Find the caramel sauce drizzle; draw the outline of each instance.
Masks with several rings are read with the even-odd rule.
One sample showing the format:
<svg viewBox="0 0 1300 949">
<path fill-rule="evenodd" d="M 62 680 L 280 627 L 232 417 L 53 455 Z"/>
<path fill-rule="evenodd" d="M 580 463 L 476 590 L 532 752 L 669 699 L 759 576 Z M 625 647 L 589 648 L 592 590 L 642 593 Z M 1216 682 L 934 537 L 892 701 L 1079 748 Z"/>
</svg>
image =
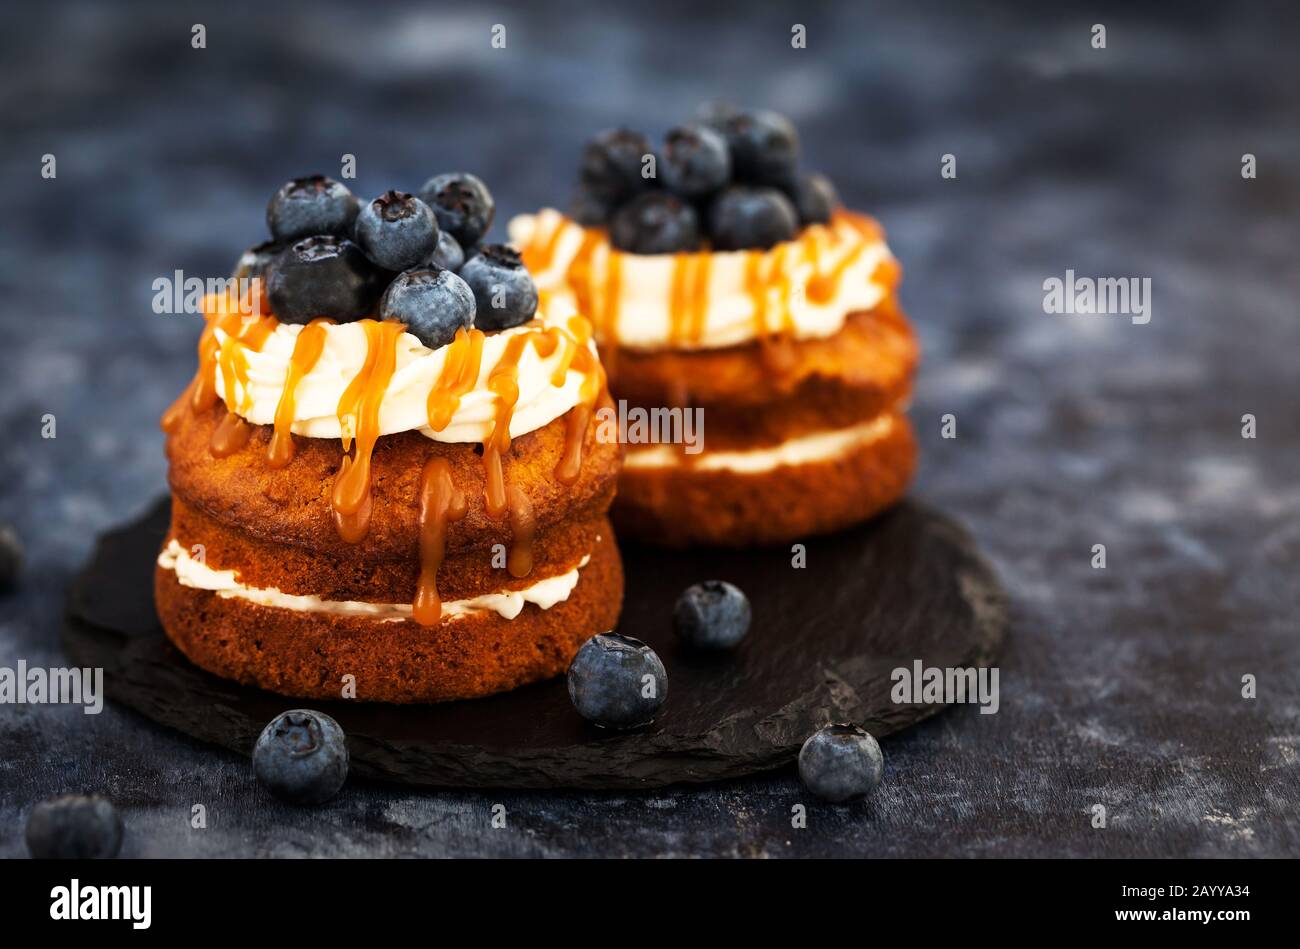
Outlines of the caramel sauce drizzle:
<svg viewBox="0 0 1300 949">
<path fill-rule="evenodd" d="M 478 329 L 457 329 L 454 340 L 449 346 L 439 378 L 430 392 L 426 404 L 426 411 L 430 428 L 436 432 L 444 431 L 459 407 L 461 400 L 476 384 L 480 371 L 485 334 Z"/>
<path fill-rule="evenodd" d="M 427 460 L 421 473 L 419 497 L 418 531 L 420 572 L 413 604 L 413 619 L 422 626 L 432 626 L 440 623 L 442 606 L 441 598 L 437 586 L 437 575 L 444 559 L 448 524 L 463 518 L 468 510 L 464 494 L 454 487 L 448 463 L 444 458 L 434 456 Z"/>
<path fill-rule="evenodd" d="M 280 469 L 288 465 L 296 452 L 291 430 L 296 404 L 296 390 L 303 377 L 310 373 L 322 354 L 327 335 L 326 327 L 334 322 L 326 318 L 319 318 L 308 323 L 298 334 L 286 373 L 283 389 L 275 412 L 273 432 L 267 448 L 267 464 L 274 469 Z"/>
<path fill-rule="evenodd" d="M 507 559 L 507 570 L 514 578 L 523 578 L 531 573 L 533 566 L 532 545 L 536 529 L 536 521 L 532 505 L 525 493 L 515 485 L 510 485 L 507 490 L 507 504 L 512 537 L 511 545 Z"/>
<path fill-rule="evenodd" d="M 371 498 L 371 458 L 379 433 L 379 408 L 396 365 L 396 344 L 406 327 L 395 321 L 361 320 L 368 346 L 365 363 L 344 392 L 338 404 L 337 412 L 342 432 L 343 451 L 348 452 L 355 438 L 355 449 L 350 459 L 345 459 L 335 479 L 331 502 L 340 536 L 347 542 L 357 543 L 368 533 Z"/>
</svg>

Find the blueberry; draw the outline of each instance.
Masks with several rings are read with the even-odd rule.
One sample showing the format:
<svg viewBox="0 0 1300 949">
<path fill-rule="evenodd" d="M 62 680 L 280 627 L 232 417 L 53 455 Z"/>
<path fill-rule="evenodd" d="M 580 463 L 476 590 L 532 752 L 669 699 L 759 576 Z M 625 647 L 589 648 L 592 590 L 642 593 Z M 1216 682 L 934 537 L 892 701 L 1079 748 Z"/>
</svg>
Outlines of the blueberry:
<svg viewBox="0 0 1300 949">
<path fill-rule="evenodd" d="M 734 176 L 737 181 L 752 184 L 778 186 L 787 185 L 794 180 L 800 150 L 798 136 L 793 124 L 783 116 L 771 111 L 759 111 L 735 113 L 725 120 L 724 127 L 731 154 Z"/>
<path fill-rule="evenodd" d="M 734 250 L 750 248 L 769 248 L 777 243 L 793 239 L 798 231 L 797 213 L 787 197 L 776 189 L 733 186 L 723 192 L 713 201 L 709 211 L 710 233 L 716 250 Z"/>
<path fill-rule="evenodd" d="M 438 349 L 455 339 L 456 330 L 473 326 L 476 306 L 474 294 L 465 281 L 450 270 L 431 267 L 403 272 L 397 276 L 385 292 L 380 304 L 381 319 L 399 321 L 429 349 Z"/>
<path fill-rule="evenodd" d="M 698 199 L 717 191 L 728 183 L 731 173 L 731 160 L 726 140 L 718 131 L 705 125 L 700 124 L 677 127 L 667 133 L 660 166 L 661 182 L 665 188 L 687 199 Z"/>
<path fill-rule="evenodd" d="M 484 182 L 475 175 L 463 172 L 456 172 L 436 176 L 428 180 L 421 190 L 420 197 L 434 211 L 440 229 L 449 232 L 461 245 L 471 246 L 479 242 L 488 231 L 494 218 L 495 209 L 493 197 Z"/>
<path fill-rule="evenodd" d="M 686 589 L 677 601 L 673 614 L 673 626 L 677 635 L 690 646 L 707 649 L 731 649 L 740 643 L 749 629 L 752 614 L 749 600 L 741 590 L 728 582 L 713 580 L 696 584 Z"/>
<path fill-rule="evenodd" d="M 326 317 L 340 321 L 358 319 L 371 313 L 383 289 L 383 275 L 352 241 L 329 235 L 320 235 L 299 240 L 286 249 L 272 262 L 267 280 L 267 292 L 273 312 L 281 322 L 305 324 L 318 317 Z"/>
<path fill-rule="evenodd" d="M 607 224 L 611 214 L 610 206 L 601 198 L 585 186 L 579 186 L 571 200 L 567 216 L 584 227 L 592 228 L 603 227 Z"/>
<path fill-rule="evenodd" d="M 434 267 L 458 272 L 467 257 L 459 242 L 448 231 L 440 230 L 437 244 L 434 251 L 422 265 L 424 267 Z"/>
<path fill-rule="evenodd" d="M 704 102 L 696 109 L 695 118 L 699 122 L 724 133 L 728 122 L 742 112 L 735 104 L 725 100 L 715 99 Z"/>
<path fill-rule="evenodd" d="M 267 224 L 274 239 L 283 242 L 318 234 L 331 234 L 343 237 L 349 236 L 359 211 L 359 200 L 342 184 L 321 174 L 295 179 L 282 186 L 272 198 L 267 209 Z"/>
<path fill-rule="evenodd" d="M 355 240 L 370 260 L 380 267 L 392 271 L 402 271 L 415 266 L 429 257 L 436 249 L 439 227 L 434 212 L 424 201 L 407 193 L 389 190 L 365 205 L 356 220 Z"/>
<path fill-rule="evenodd" d="M 582 717 L 600 726 L 619 729 L 632 728 L 649 723 L 665 700 L 667 689 L 666 671 L 658 656 L 649 646 L 639 640 L 610 632 L 594 636 L 580 648 L 567 672 L 568 690 L 575 708 Z"/>
<path fill-rule="evenodd" d="M 460 270 L 460 275 L 469 286 L 476 301 L 475 327 L 485 331 L 505 329 L 523 324 L 533 317 L 538 303 L 537 288 L 516 250 L 504 244 L 488 244 L 482 246 L 475 255 L 468 258 Z"/>
<path fill-rule="evenodd" d="M 701 241 L 698 217 L 693 207 L 675 195 L 659 192 L 651 192 L 639 196 L 621 207 L 610 221 L 610 239 L 613 246 L 620 250 L 638 254 L 665 254 L 698 249 Z"/>
<path fill-rule="evenodd" d="M 10 590 L 15 586 L 23 564 L 23 552 L 21 544 L 17 535 L 13 528 L 7 525 L 0 525 L 0 593 Z"/>
<path fill-rule="evenodd" d="M 99 859 L 116 857 L 120 849 L 123 835 L 123 825 L 117 810 L 105 797 L 70 794 L 42 801 L 33 808 L 26 825 L 26 841 L 31 856 L 37 859 Z"/>
<path fill-rule="evenodd" d="M 344 733 L 336 721 L 323 713 L 311 710 L 300 709 L 284 712 L 269 723 L 258 738 L 253 753 L 254 773 L 258 780 L 279 798 L 295 804 L 320 804 L 335 796 L 348 776 L 349 756 Z"/>
<path fill-rule="evenodd" d="M 238 260 L 232 274 L 232 279 L 244 279 L 261 278 L 265 280 L 269 266 L 276 257 L 287 246 L 285 242 L 276 240 L 269 240 L 246 250 Z"/>
<path fill-rule="evenodd" d="M 600 133 L 585 146 L 582 159 L 581 181 L 588 190 L 609 205 L 614 205 L 653 187 L 653 180 L 645 178 L 642 173 L 645 157 L 654 153 L 645 135 L 625 129 L 611 129 Z"/>
<path fill-rule="evenodd" d="M 883 755 L 875 738 L 859 726 L 852 724 L 831 724 L 820 729 L 805 741 L 798 756 L 798 767 L 800 778 L 809 791 L 826 800 L 838 802 L 869 793 L 879 785 L 883 774 Z"/>
<path fill-rule="evenodd" d="M 807 173 L 799 176 L 795 183 L 791 196 L 795 204 L 801 225 L 820 224 L 829 224 L 832 212 L 839 202 L 834 186 L 826 176 L 818 173 Z"/>
</svg>

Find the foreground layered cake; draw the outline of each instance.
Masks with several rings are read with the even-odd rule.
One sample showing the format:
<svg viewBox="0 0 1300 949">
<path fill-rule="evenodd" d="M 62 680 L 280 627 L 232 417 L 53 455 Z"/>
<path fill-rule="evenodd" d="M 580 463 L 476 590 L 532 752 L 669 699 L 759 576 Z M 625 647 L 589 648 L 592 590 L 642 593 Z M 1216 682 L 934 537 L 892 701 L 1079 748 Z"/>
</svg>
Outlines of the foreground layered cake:
<svg viewBox="0 0 1300 949">
<path fill-rule="evenodd" d="M 845 527 L 876 514 L 902 497 L 915 468 L 916 446 L 905 414 L 919 349 L 895 296 L 901 272 L 875 220 L 840 208 L 824 179 L 786 189 L 723 184 L 715 197 L 700 200 L 660 189 L 612 199 L 610 183 L 628 132 L 589 145 L 584 181 L 606 189 L 586 194 L 569 216 L 550 209 L 511 221 L 511 232 L 546 301 L 561 301 L 591 314 L 614 396 L 626 403 L 624 415 L 678 409 L 694 413 L 704 428 L 696 442 L 629 443 L 613 517 L 622 535 L 672 546 L 779 542 Z M 681 157 L 670 188 L 700 164 L 700 146 L 710 144 L 698 126 L 681 132 L 694 150 Z M 672 134 L 659 157 L 662 176 L 673 156 Z M 746 174 L 758 178 L 752 156 Z"/>
<path fill-rule="evenodd" d="M 615 625 L 623 597 L 621 565 L 607 513 L 620 467 L 620 447 L 599 442 L 589 419 L 608 398 L 587 320 L 560 305 L 502 329 L 478 329 L 484 317 L 421 324 L 417 337 L 397 318 L 317 319 L 295 322 L 241 313 L 249 301 L 233 293 L 207 297 L 196 379 L 163 419 L 174 513 L 155 573 L 157 610 L 169 638 L 196 664 L 219 675 L 292 696 L 425 703 L 485 695 L 561 673 L 584 640 Z M 275 295 L 274 261 L 264 273 Z M 431 280 L 448 281 L 439 268 Z"/>
</svg>

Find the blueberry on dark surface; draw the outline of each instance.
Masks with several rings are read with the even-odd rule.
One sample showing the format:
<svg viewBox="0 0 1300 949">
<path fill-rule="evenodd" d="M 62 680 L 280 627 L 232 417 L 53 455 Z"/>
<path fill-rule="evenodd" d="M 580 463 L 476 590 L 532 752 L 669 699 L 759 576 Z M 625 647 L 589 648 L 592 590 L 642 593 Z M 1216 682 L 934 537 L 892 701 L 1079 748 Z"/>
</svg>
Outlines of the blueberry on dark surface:
<svg viewBox="0 0 1300 949">
<path fill-rule="evenodd" d="M 718 131 L 703 124 L 676 127 L 667 133 L 659 167 L 659 176 L 664 187 L 677 195 L 693 200 L 712 194 L 727 184 L 731 175 L 731 161 L 726 139 Z"/>
<path fill-rule="evenodd" d="M 762 185 L 784 186 L 794 181 L 800 148 L 798 136 L 793 124 L 783 116 L 767 110 L 737 113 L 725 121 L 724 128 L 730 150 L 734 177 L 738 182 Z"/>
<path fill-rule="evenodd" d="M 399 271 L 412 268 L 428 258 L 436 249 L 439 227 L 434 212 L 425 202 L 411 194 L 390 190 L 364 205 L 356 221 L 354 238 L 369 259 L 380 267 L 392 271 Z"/>
<path fill-rule="evenodd" d="M 294 804 L 320 804 L 335 796 L 348 776 L 349 756 L 344 733 L 334 718 L 316 711 L 299 709 L 284 712 L 269 723 L 258 738 L 253 753 L 253 767 L 256 778 L 277 797 Z"/>
<path fill-rule="evenodd" d="M 103 796 L 73 795 L 62 796 L 39 802 L 32 810 L 26 826 L 26 842 L 32 857 L 39 859 L 99 859 L 115 857 L 120 850 L 123 834 L 123 824 L 116 808 Z"/>
<path fill-rule="evenodd" d="M 403 272 L 396 277 L 385 292 L 380 304 L 381 319 L 399 321 L 429 349 L 438 349 L 455 339 L 456 330 L 473 326 L 476 307 L 475 297 L 466 282 L 450 270 L 430 267 Z"/>
<path fill-rule="evenodd" d="M 593 194 L 609 205 L 613 205 L 653 187 L 653 180 L 643 177 L 644 158 L 654 152 L 647 138 L 640 133 L 625 129 L 611 129 L 600 133 L 587 143 L 582 156 L 581 182 Z"/>
<path fill-rule="evenodd" d="M 802 226 L 829 223 L 832 212 L 838 204 L 838 197 L 833 185 L 826 176 L 818 173 L 807 173 L 799 176 L 794 186 L 792 197 Z"/>
<path fill-rule="evenodd" d="M 339 321 L 358 319 L 371 313 L 384 287 L 384 276 L 353 242 L 330 235 L 320 235 L 299 240 L 281 252 L 270 265 L 267 281 L 267 292 L 273 313 L 281 322 L 305 324 L 318 317 L 326 317 Z"/>
<path fill-rule="evenodd" d="M 696 584 L 686 589 L 676 602 L 673 614 L 673 628 L 679 638 L 690 646 L 706 649 L 731 649 L 738 645 L 749 629 L 752 614 L 749 600 L 741 590 L 728 582 L 713 580 Z"/>
<path fill-rule="evenodd" d="M 479 242 L 490 228 L 495 212 L 493 197 L 484 182 L 472 173 L 456 172 L 436 176 L 428 180 L 421 190 L 420 197 L 435 213 L 440 229 L 451 233 L 462 246 L 471 246 Z"/>
<path fill-rule="evenodd" d="M 826 800 L 838 802 L 867 794 L 878 786 L 883 776 L 883 754 L 875 738 L 859 726 L 852 724 L 831 724 L 820 729 L 805 741 L 798 756 L 798 767 L 800 778 L 809 791 Z"/>
<path fill-rule="evenodd" d="M 4 592 L 13 588 L 22 569 L 23 559 L 23 553 L 21 544 L 17 535 L 13 528 L 4 524 L 0 529 L 0 592 Z"/>
<path fill-rule="evenodd" d="M 701 237 L 697 213 L 691 205 L 675 195 L 662 192 L 651 192 L 638 196 L 618 209 L 610 221 L 610 241 L 616 249 L 638 254 L 665 254 L 699 249 Z"/>
<path fill-rule="evenodd" d="M 484 331 L 505 329 L 525 323 L 532 318 L 537 309 L 538 295 L 534 281 L 524 265 L 517 251 L 505 244 L 489 244 L 481 246 L 477 253 L 467 259 L 460 271 L 460 275 L 469 286 L 476 301 L 475 327 Z"/>
<path fill-rule="evenodd" d="M 268 267 L 277 256 L 287 246 L 285 242 L 272 239 L 257 245 L 245 251 L 238 260 L 232 273 L 232 278 L 239 279 L 266 278 Z"/>
<path fill-rule="evenodd" d="M 267 224 L 274 239 L 283 242 L 318 234 L 333 234 L 337 236 L 349 236 L 359 212 L 359 200 L 342 184 L 321 174 L 292 180 L 281 187 L 267 206 Z"/>
<path fill-rule="evenodd" d="M 797 212 L 785 194 L 775 189 L 733 186 L 721 193 L 711 204 L 709 212 L 709 228 L 714 247 L 719 250 L 734 250 L 750 248 L 766 249 L 780 242 L 793 239 L 799 230 Z"/>
<path fill-rule="evenodd" d="M 583 227 L 602 227 L 607 224 L 612 211 L 609 204 L 585 186 L 579 186 L 570 203 L 568 211 L 568 216 Z"/>
<path fill-rule="evenodd" d="M 582 717 L 602 727 L 621 729 L 632 728 L 649 723 L 663 704 L 667 691 L 666 671 L 658 656 L 649 646 L 639 640 L 610 632 L 594 636 L 580 648 L 567 672 L 568 691 L 575 707 Z"/>
<path fill-rule="evenodd" d="M 438 237 L 438 242 L 433 252 L 421 266 L 458 271 L 465 261 L 465 253 L 459 242 L 448 231 L 440 230 Z"/>
</svg>

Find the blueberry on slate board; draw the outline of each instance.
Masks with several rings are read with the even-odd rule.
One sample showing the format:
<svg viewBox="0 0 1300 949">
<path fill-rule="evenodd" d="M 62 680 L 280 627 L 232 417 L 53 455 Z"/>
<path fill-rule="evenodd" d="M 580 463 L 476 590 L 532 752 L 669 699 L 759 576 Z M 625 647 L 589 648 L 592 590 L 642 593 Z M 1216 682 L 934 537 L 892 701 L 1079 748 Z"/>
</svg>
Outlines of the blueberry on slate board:
<svg viewBox="0 0 1300 949">
<path fill-rule="evenodd" d="M 281 322 L 306 324 L 319 316 L 346 322 L 363 317 L 372 311 L 383 289 L 385 276 L 352 241 L 330 235 L 320 235 L 299 240 L 286 249 L 271 263 L 267 280 L 267 292 L 273 312 Z"/>
<path fill-rule="evenodd" d="M 109 800 L 101 796 L 65 795 L 37 803 L 31 812 L 26 827 L 26 842 L 32 857 L 39 859 L 98 859 L 115 857 L 120 850 L 123 834 L 123 825 L 117 810 Z"/>
<path fill-rule="evenodd" d="M 590 192 L 609 205 L 616 204 L 653 187 L 653 180 L 645 178 L 642 173 L 644 158 L 654 152 L 645 135 L 626 129 L 610 129 L 600 133 L 587 143 L 582 156 L 581 181 Z"/>
<path fill-rule="evenodd" d="M 484 182 L 475 175 L 464 172 L 454 172 L 435 176 L 427 181 L 420 191 L 421 198 L 433 210 L 441 230 L 448 232 L 463 246 L 472 246 L 478 243 L 488 231 L 494 218 L 495 208 L 493 197 Z"/>
<path fill-rule="evenodd" d="M 517 251 L 505 244 L 488 244 L 481 246 L 477 253 L 467 259 L 460 271 L 460 275 L 469 286 L 477 303 L 474 326 L 485 331 L 505 329 L 523 324 L 532 318 L 537 309 L 538 295 L 536 287 Z"/>
<path fill-rule="evenodd" d="M 430 266 L 453 271 L 458 271 L 466 259 L 465 251 L 455 237 L 445 230 L 440 230 L 437 244 L 433 252 L 422 266 Z"/>
<path fill-rule="evenodd" d="M 711 194 L 727 184 L 731 175 L 731 158 L 725 137 L 716 130 L 703 124 L 675 127 L 667 133 L 659 170 L 661 181 L 666 189 L 685 198 L 695 200 Z"/>
<path fill-rule="evenodd" d="M 344 733 L 334 718 L 316 711 L 300 709 L 284 712 L 269 723 L 258 738 L 253 753 L 253 767 L 257 780 L 278 797 L 293 804 L 320 804 L 335 796 L 345 781 L 348 772 L 349 756 Z"/>
<path fill-rule="evenodd" d="M 613 246 L 622 251 L 639 254 L 664 254 L 697 250 L 700 245 L 700 229 L 697 215 L 693 207 L 676 195 L 660 192 L 648 192 L 633 199 L 619 208 L 610 221 L 610 239 Z"/>
<path fill-rule="evenodd" d="M 714 247 L 719 250 L 766 249 L 780 242 L 792 240 L 798 232 L 798 218 L 796 210 L 784 193 L 773 188 L 732 186 L 715 198 L 709 209 L 709 227 Z"/>
<path fill-rule="evenodd" d="M 867 794 L 879 786 L 883 773 L 883 754 L 875 738 L 856 724 L 828 724 L 805 740 L 798 757 L 798 767 L 800 778 L 809 791 L 828 801 L 838 802 Z"/>
<path fill-rule="evenodd" d="M 610 632 L 594 636 L 580 648 L 567 672 L 567 685 L 572 702 L 582 717 L 602 727 L 621 729 L 634 728 L 651 722 L 666 698 L 667 688 L 666 671 L 657 654 L 642 641 Z"/>
<path fill-rule="evenodd" d="M 734 179 L 740 182 L 761 185 L 784 186 L 794 181 L 800 151 L 798 135 L 793 125 L 787 118 L 769 110 L 736 113 L 723 122 L 731 157 Z"/>
<path fill-rule="evenodd" d="M 4 524 L 0 529 L 0 592 L 11 590 L 16 584 L 18 576 L 22 569 L 23 557 L 22 547 L 17 535 L 13 528 Z"/>
<path fill-rule="evenodd" d="M 832 212 L 838 203 L 838 197 L 834 186 L 826 176 L 818 173 L 806 173 L 800 175 L 796 181 L 791 193 L 800 221 L 801 225 L 820 224 L 829 223 Z"/>
<path fill-rule="evenodd" d="M 476 307 L 474 294 L 464 280 L 450 270 L 433 267 L 403 272 L 396 277 L 385 292 L 380 303 L 381 319 L 399 321 L 428 348 L 437 349 L 452 342 L 458 329 L 467 328 L 473 325 Z"/>
<path fill-rule="evenodd" d="M 292 180 L 281 187 L 269 202 L 266 215 L 269 229 L 274 239 L 282 243 L 317 234 L 333 234 L 337 236 L 349 236 L 359 211 L 359 200 L 343 185 L 323 175 L 313 175 Z"/>
<path fill-rule="evenodd" d="M 437 246 L 439 227 L 433 210 L 421 199 L 405 192 L 390 190 L 366 204 L 357 216 L 354 232 L 356 241 L 368 258 L 380 267 L 392 271 L 399 271 L 411 268 L 428 259 Z"/>
<path fill-rule="evenodd" d="M 675 604 L 673 615 L 673 627 L 679 638 L 690 646 L 703 649 L 731 649 L 739 644 L 749 629 L 752 614 L 749 600 L 741 590 L 726 581 L 712 580 L 696 584 L 686 589 Z"/>
</svg>

